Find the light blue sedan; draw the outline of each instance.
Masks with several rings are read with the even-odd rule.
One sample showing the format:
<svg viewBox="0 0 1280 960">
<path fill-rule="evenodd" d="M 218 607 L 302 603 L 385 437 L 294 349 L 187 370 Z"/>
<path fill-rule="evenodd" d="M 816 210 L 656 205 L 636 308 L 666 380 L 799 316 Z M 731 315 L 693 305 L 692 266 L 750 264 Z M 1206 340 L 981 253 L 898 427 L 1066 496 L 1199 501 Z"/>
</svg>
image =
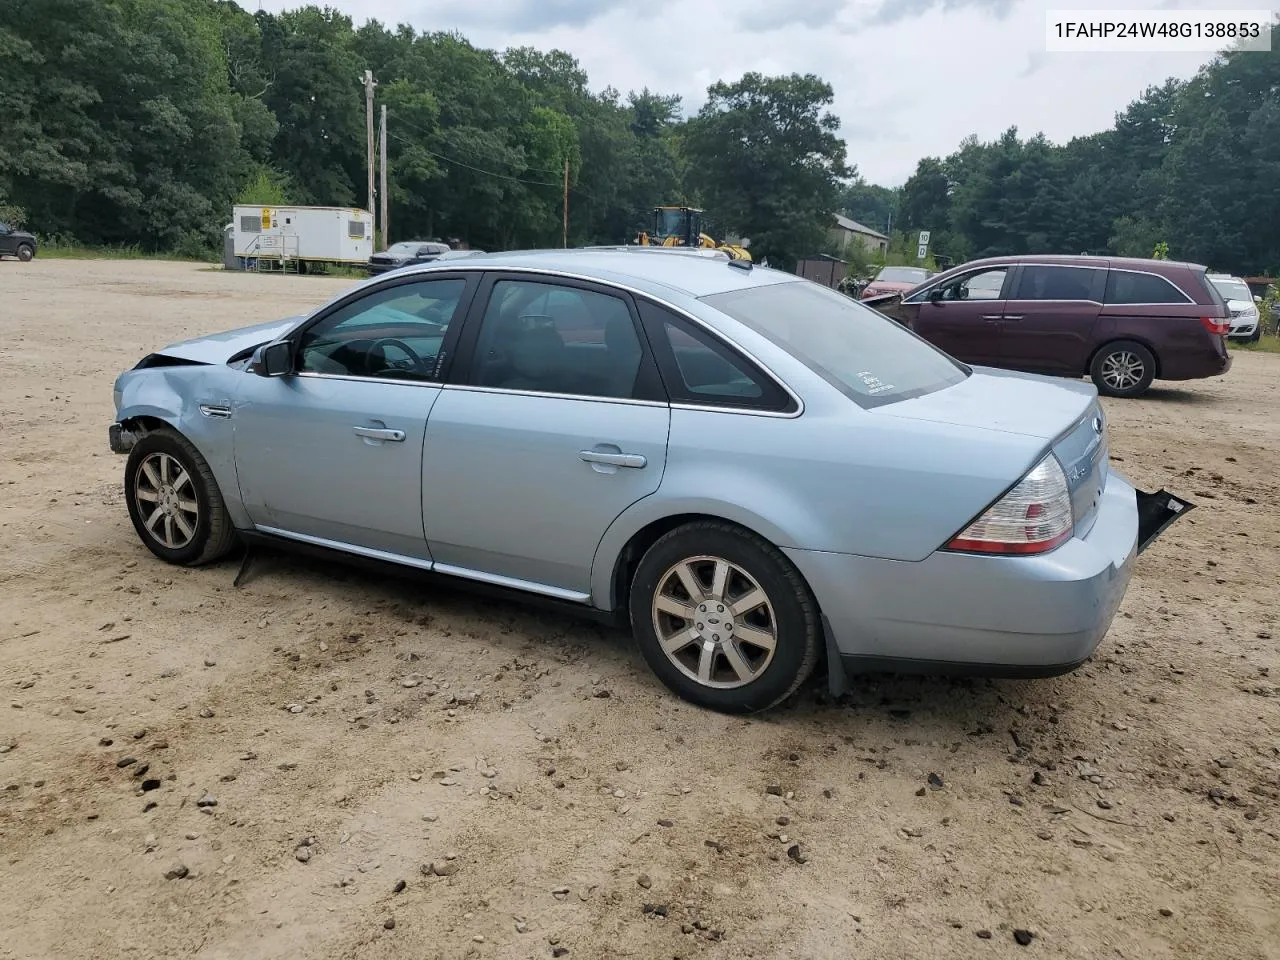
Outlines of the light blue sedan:
<svg viewBox="0 0 1280 960">
<path fill-rule="evenodd" d="M 155 555 L 176 565 L 213 562 L 241 543 L 318 548 L 544 598 L 630 626 L 652 670 L 676 693 L 708 708 L 739 713 L 767 708 L 789 697 L 823 663 L 837 692 L 850 670 L 917 670 L 1043 676 L 1069 671 L 1089 657 L 1107 630 L 1127 588 L 1137 553 L 1191 505 L 1165 492 L 1141 494 L 1109 466 L 1103 413 L 1092 385 L 964 366 L 869 308 L 822 286 L 761 266 L 659 250 L 585 250 L 495 254 L 401 270 L 356 286 L 309 315 L 178 343 L 150 355 L 116 380 L 111 449 L 126 454 L 126 504 L 139 537 Z"/>
</svg>

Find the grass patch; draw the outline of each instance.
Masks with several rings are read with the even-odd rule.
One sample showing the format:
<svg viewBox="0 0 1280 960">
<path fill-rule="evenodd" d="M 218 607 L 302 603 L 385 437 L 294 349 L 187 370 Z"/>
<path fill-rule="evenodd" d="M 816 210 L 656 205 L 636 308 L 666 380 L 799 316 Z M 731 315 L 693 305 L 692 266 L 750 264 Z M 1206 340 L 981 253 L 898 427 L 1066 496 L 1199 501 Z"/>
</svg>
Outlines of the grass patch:
<svg viewBox="0 0 1280 960">
<path fill-rule="evenodd" d="M 1280 336 L 1264 334 L 1256 343 L 1230 343 L 1230 349 L 1252 352 L 1280 353 Z"/>
<path fill-rule="evenodd" d="M 137 245 L 97 246 L 89 246 L 55 243 L 40 245 L 37 250 L 38 259 L 110 260 L 177 260 L 191 262 L 217 262 L 218 258 L 212 254 L 201 256 L 184 256 L 169 252 L 147 252 Z"/>
</svg>

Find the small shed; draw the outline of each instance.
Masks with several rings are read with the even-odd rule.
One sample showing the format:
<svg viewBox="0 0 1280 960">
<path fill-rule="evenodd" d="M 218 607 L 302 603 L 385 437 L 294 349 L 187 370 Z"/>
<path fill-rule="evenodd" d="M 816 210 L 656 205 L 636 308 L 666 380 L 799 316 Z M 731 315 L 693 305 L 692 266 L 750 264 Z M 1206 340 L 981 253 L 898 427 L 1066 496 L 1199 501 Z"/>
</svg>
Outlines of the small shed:
<svg viewBox="0 0 1280 960">
<path fill-rule="evenodd" d="M 825 254 L 821 254 L 799 260 L 795 272 L 806 279 L 825 285 L 834 289 L 846 275 L 847 269 L 847 261 Z"/>
</svg>

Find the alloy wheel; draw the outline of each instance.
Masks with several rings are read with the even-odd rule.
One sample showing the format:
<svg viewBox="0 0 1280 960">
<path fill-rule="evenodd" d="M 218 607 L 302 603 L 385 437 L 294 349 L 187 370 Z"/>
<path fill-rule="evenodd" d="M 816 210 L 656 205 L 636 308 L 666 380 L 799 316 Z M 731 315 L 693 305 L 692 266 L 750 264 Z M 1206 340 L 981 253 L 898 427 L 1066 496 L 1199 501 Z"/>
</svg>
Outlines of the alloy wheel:
<svg viewBox="0 0 1280 960">
<path fill-rule="evenodd" d="M 741 687 L 759 678 L 772 661 L 777 645 L 777 627 L 772 604 L 764 589 L 745 569 L 718 556 L 698 556 L 675 563 L 660 577 L 651 606 L 654 627 L 663 653 L 682 673 L 703 686 L 722 689 Z"/>
<path fill-rule="evenodd" d="M 1108 386 L 1117 391 L 1126 391 L 1138 385 L 1142 380 L 1145 373 L 1145 365 L 1137 355 L 1127 350 L 1119 350 L 1107 356 L 1101 366 L 1101 377 Z"/>
<path fill-rule="evenodd" d="M 155 452 L 148 455 L 138 467 L 133 493 L 139 516 L 147 533 L 161 545 L 172 550 L 182 549 L 191 543 L 196 534 L 199 520 L 199 505 L 191 475 L 175 457 L 165 452 Z"/>
</svg>

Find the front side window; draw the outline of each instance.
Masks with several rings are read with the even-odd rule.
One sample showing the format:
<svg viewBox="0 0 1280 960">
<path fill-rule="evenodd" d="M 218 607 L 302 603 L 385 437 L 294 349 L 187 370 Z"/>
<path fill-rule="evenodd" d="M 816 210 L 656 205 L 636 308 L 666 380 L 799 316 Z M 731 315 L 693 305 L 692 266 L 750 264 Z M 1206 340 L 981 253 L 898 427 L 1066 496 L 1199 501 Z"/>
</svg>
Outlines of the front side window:
<svg viewBox="0 0 1280 960">
<path fill-rule="evenodd" d="M 1106 288 L 1105 303 L 1115 305 L 1138 304 L 1184 304 L 1192 302 L 1185 296 L 1164 277 L 1154 274 L 1113 269 L 1109 273 Z"/>
<path fill-rule="evenodd" d="M 944 301 L 985 300 L 999 300 L 1008 271 L 1008 267 L 1001 267 L 955 278 L 942 287 L 940 299 Z"/>
<path fill-rule="evenodd" d="M 1103 272 L 1099 269 L 1048 265 L 1027 264 L 1023 266 L 1011 299 L 1015 300 L 1068 301 L 1095 301 Z"/>
<path fill-rule="evenodd" d="M 586 289 L 539 282 L 503 280 L 495 283 L 480 327 L 471 377 L 473 385 L 545 393 L 616 398 L 633 398 L 644 352 L 627 302 L 618 297 Z"/>
<path fill-rule="evenodd" d="M 341 307 L 302 333 L 299 348 L 299 371 L 323 374 L 427 381 L 435 378 L 444 338 L 453 321 L 467 281 L 457 278 L 421 281 L 382 287 Z"/>
<path fill-rule="evenodd" d="M 704 297 L 703 301 L 771 340 L 860 405 L 873 407 L 930 393 L 961 382 L 969 375 L 966 368 L 885 316 L 845 296 L 812 282 L 790 281 Z"/>
</svg>

